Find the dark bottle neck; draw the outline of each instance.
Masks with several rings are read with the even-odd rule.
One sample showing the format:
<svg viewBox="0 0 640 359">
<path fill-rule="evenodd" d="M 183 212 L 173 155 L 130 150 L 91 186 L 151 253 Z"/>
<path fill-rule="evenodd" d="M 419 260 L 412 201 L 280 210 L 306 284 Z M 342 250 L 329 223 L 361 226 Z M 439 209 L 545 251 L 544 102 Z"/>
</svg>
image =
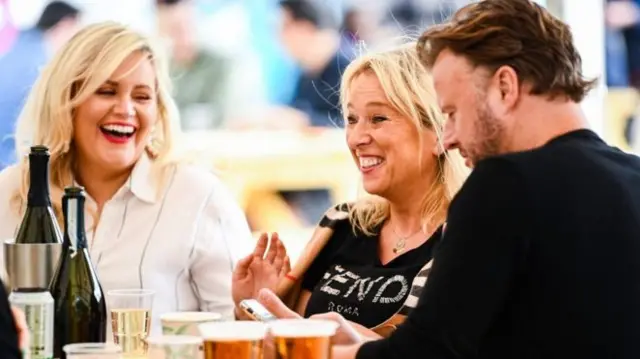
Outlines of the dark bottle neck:
<svg viewBox="0 0 640 359">
<path fill-rule="evenodd" d="M 43 207 L 51 205 L 49 190 L 49 155 L 41 153 L 31 153 L 29 156 L 29 169 L 30 185 L 28 195 L 28 207 Z"/>
<path fill-rule="evenodd" d="M 65 223 L 65 241 L 69 241 L 68 245 L 77 249 L 78 250 L 87 248 L 87 243 L 85 229 L 84 208 L 85 200 L 84 196 L 69 195 L 65 194 L 63 198 L 63 208 Z"/>
</svg>

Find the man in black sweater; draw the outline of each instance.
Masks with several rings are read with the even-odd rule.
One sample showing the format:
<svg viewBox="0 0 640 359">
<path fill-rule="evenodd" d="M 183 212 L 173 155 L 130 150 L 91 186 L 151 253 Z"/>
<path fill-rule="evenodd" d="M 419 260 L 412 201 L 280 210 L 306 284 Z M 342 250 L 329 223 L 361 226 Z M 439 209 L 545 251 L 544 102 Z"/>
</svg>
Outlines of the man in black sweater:
<svg viewBox="0 0 640 359">
<path fill-rule="evenodd" d="M 640 159 L 605 144 L 587 125 L 579 104 L 594 84 L 581 75 L 581 60 L 572 42 L 571 30 L 539 5 L 527 0 L 489 0 L 473 3 L 458 11 L 449 23 L 429 29 L 423 34 L 418 47 L 427 66 L 432 70 L 440 105 L 449 118 L 445 135 L 447 149 L 457 148 L 476 168 L 451 204 L 446 231 L 418 306 L 403 324 L 387 339 L 334 347 L 334 359 L 353 358 L 412 358 L 561 359 L 640 358 Z"/>
</svg>

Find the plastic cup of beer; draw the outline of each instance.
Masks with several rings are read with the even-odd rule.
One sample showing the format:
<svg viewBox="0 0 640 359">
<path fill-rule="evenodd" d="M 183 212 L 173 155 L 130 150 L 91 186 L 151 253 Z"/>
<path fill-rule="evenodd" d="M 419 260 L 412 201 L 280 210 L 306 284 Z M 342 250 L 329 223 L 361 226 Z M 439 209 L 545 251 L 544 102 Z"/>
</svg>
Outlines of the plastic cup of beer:
<svg viewBox="0 0 640 359">
<path fill-rule="evenodd" d="M 112 290 L 107 292 L 107 300 L 111 313 L 112 331 L 115 344 L 121 346 L 123 353 L 123 358 L 146 358 L 147 350 L 147 344 L 146 340 L 150 331 L 152 305 L 155 292 L 151 290 L 137 289 L 120 289 L 118 290 Z"/>
<path fill-rule="evenodd" d="M 159 359 L 202 359 L 203 356 L 200 348 L 203 342 L 202 338 L 195 336 L 179 335 L 163 335 L 161 336 L 150 337 L 147 339 L 148 345 L 148 358 Z"/>
<path fill-rule="evenodd" d="M 331 337 L 335 335 L 338 325 L 337 323 L 329 320 L 303 319 L 281 319 L 269 323 L 269 331 L 274 340 L 275 352 L 275 358 L 280 359 L 295 359 L 299 358 L 314 359 L 331 359 Z"/>
<path fill-rule="evenodd" d="M 199 326 L 200 334 L 204 341 L 204 353 L 205 359 L 263 359 L 263 354 L 264 340 L 267 333 L 267 324 L 255 321 L 228 321 L 226 322 L 217 322 L 201 324 Z"/>
<path fill-rule="evenodd" d="M 65 345 L 63 348 L 67 359 L 122 359 L 122 349 L 117 345 L 106 343 L 77 343 Z"/>
</svg>

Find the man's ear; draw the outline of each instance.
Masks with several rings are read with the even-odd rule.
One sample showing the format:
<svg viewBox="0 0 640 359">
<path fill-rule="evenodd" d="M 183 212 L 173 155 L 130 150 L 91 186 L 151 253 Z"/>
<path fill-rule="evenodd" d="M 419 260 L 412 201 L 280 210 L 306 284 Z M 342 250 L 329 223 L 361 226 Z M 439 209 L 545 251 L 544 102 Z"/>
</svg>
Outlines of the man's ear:
<svg viewBox="0 0 640 359">
<path fill-rule="evenodd" d="M 494 85 L 497 86 L 500 96 L 500 104 L 503 112 L 509 112 L 517 103 L 520 96 L 521 86 L 517 73 L 511 66 L 501 66 L 495 73 L 493 77 Z"/>
</svg>

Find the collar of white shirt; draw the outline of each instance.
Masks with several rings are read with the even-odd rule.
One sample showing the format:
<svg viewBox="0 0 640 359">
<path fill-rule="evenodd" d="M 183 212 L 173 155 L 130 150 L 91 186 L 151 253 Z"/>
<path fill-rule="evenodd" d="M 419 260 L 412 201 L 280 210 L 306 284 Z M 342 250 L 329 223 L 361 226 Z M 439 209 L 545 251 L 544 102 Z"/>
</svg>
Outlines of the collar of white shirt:
<svg viewBox="0 0 640 359">
<path fill-rule="evenodd" d="M 129 178 L 129 179 L 123 186 L 139 199 L 145 202 L 152 204 L 156 202 L 159 193 L 161 176 L 156 171 L 153 161 L 145 151 L 135 165 Z"/>
<path fill-rule="evenodd" d="M 156 163 L 149 156 L 145 150 L 135 165 L 129 177 L 122 187 L 117 191 L 113 198 L 118 198 L 129 193 L 133 194 L 137 198 L 146 203 L 153 204 L 157 201 L 162 182 L 162 178 Z M 79 186 L 81 185 L 74 180 L 74 185 Z"/>
</svg>

